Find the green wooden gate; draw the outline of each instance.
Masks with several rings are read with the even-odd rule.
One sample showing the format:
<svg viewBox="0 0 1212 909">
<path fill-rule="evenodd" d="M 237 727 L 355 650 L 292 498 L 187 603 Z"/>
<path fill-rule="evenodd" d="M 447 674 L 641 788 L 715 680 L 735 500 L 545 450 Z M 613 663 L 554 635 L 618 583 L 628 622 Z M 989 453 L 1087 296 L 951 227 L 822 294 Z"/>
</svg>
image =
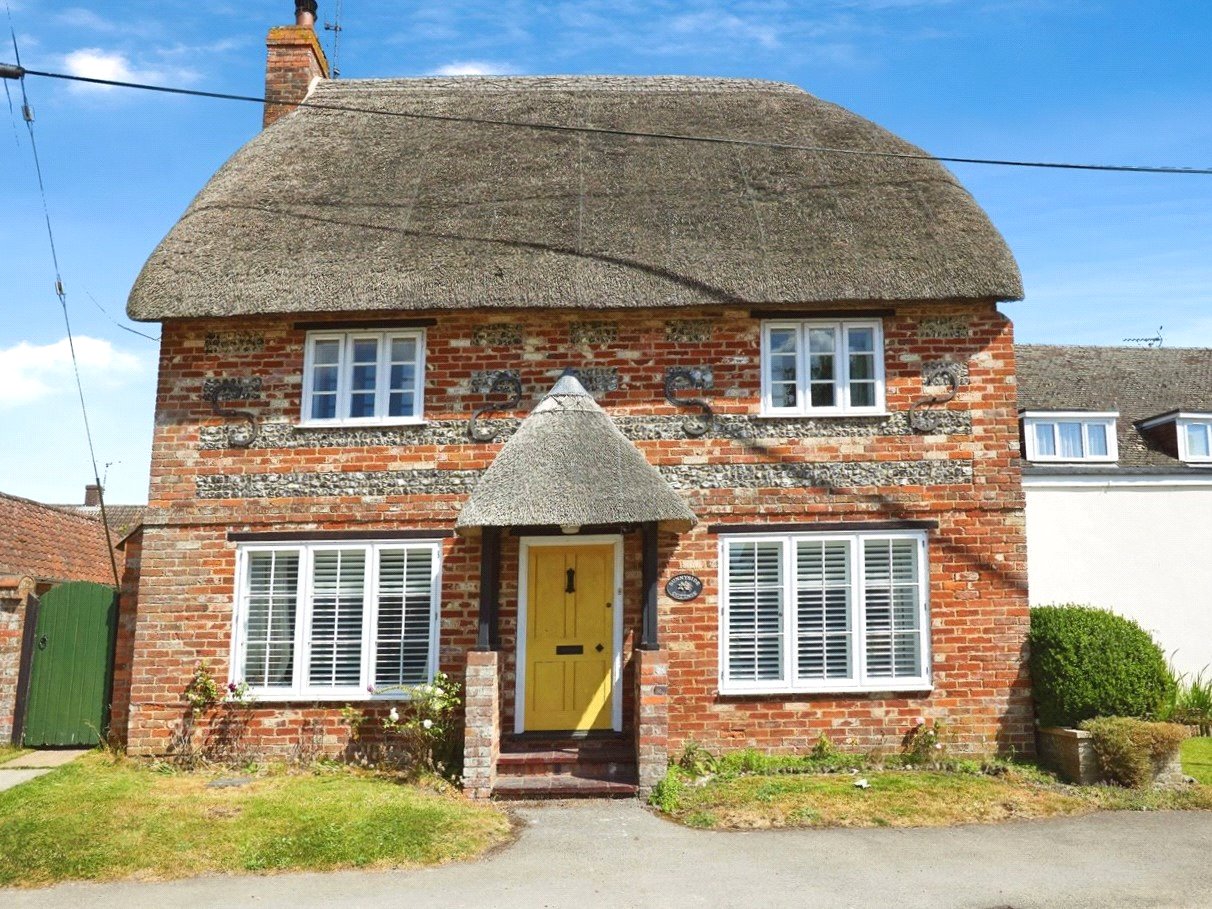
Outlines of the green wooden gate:
<svg viewBox="0 0 1212 909">
<path fill-rule="evenodd" d="M 117 598 L 113 588 L 91 582 L 68 582 L 52 588 L 40 599 L 33 641 L 23 737 L 26 747 L 98 745 L 107 727 L 112 685 L 114 643 L 117 626 Z"/>
</svg>

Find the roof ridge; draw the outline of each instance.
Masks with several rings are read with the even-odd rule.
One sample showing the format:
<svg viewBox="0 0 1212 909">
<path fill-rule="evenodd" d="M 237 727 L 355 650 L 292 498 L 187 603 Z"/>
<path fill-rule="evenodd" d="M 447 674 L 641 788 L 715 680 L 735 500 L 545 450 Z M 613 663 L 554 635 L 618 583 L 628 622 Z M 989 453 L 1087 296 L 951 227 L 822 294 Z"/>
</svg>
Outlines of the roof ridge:
<svg viewBox="0 0 1212 909">
<path fill-rule="evenodd" d="M 700 91 L 707 87 L 727 89 L 769 90 L 790 94 L 809 94 L 800 87 L 790 82 L 753 78 L 677 75 L 614 75 L 610 74 L 516 75 L 494 75 L 423 76 L 407 77 L 328 80 L 317 83 L 316 91 L 331 94 L 351 94 L 360 88 L 417 90 L 517 88 L 557 91 L 563 89 L 599 89 L 617 91 L 624 89 L 675 92 Z"/>
<path fill-rule="evenodd" d="M 97 523 L 97 520 L 87 515 L 76 512 L 70 510 L 71 506 L 63 506 L 47 503 L 0 491 L 0 497 L 9 500 L 62 514 L 92 523 Z"/>
</svg>

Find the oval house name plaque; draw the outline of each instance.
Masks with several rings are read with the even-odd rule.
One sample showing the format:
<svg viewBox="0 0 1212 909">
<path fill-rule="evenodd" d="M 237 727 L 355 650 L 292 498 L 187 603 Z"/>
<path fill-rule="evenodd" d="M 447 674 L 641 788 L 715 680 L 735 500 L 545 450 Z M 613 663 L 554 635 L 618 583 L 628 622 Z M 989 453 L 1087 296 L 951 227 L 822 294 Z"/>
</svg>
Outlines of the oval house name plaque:
<svg viewBox="0 0 1212 909">
<path fill-rule="evenodd" d="M 693 574 L 678 574 L 668 581 L 665 588 L 666 594 L 671 598 L 678 601 L 687 601 L 692 600 L 699 596 L 703 588 L 703 581 Z"/>
</svg>

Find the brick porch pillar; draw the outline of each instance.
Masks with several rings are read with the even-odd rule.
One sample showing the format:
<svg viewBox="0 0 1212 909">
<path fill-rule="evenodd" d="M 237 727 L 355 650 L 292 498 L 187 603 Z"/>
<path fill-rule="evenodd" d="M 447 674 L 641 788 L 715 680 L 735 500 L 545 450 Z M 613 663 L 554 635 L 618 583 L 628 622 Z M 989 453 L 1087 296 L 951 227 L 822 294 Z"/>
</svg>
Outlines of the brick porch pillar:
<svg viewBox="0 0 1212 909">
<path fill-rule="evenodd" d="M 468 655 L 465 683 L 465 731 L 463 785 L 465 793 L 472 798 L 485 799 L 491 796 L 496 780 L 496 769 L 500 751 L 500 706 L 498 664 L 498 653 L 494 651 L 470 651 Z"/>
<path fill-rule="evenodd" d="M 634 652 L 636 689 L 636 752 L 639 795 L 646 798 L 653 788 L 665 775 L 668 765 L 668 650 L 638 650 Z"/>
</svg>

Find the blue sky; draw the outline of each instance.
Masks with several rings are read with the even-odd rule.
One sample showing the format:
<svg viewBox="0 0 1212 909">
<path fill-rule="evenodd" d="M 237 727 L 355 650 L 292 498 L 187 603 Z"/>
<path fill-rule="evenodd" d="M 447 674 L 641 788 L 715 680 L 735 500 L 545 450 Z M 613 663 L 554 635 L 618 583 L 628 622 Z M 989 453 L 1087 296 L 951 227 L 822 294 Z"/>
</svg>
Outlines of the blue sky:
<svg viewBox="0 0 1212 909">
<path fill-rule="evenodd" d="M 787 81 L 863 114 L 938 155 L 1212 166 L 1212 4 L 1158 0 L 752 0 L 736 3 L 683 0 L 532 2 L 508 0 L 414 0 L 408 4 L 344 0 L 340 67 L 347 78 L 453 73 L 661 73 L 755 77 Z M 152 422 L 156 344 L 120 329 L 98 307 L 124 325 L 125 297 L 143 261 L 213 171 L 260 127 L 256 106 L 92 89 L 32 78 L 27 81 L 93 425 L 111 501 L 145 501 Z M 1167 346 L 1212 344 L 1212 177 L 1123 175 L 955 166 L 955 171 L 1005 234 L 1024 271 L 1027 301 L 1006 306 L 1024 341 L 1109 344 L 1163 330 Z M 26 135 L 19 113 L 10 127 L 0 106 L 0 165 L 5 173 L 0 258 L 0 490 L 49 501 L 77 501 L 91 476 Z M 266 28 L 293 21 L 291 0 L 189 2 L 128 0 L 85 3 L 8 0 L 26 67 L 260 95 Z M 332 20 L 337 0 L 321 0 L 321 18 Z"/>
</svg>

